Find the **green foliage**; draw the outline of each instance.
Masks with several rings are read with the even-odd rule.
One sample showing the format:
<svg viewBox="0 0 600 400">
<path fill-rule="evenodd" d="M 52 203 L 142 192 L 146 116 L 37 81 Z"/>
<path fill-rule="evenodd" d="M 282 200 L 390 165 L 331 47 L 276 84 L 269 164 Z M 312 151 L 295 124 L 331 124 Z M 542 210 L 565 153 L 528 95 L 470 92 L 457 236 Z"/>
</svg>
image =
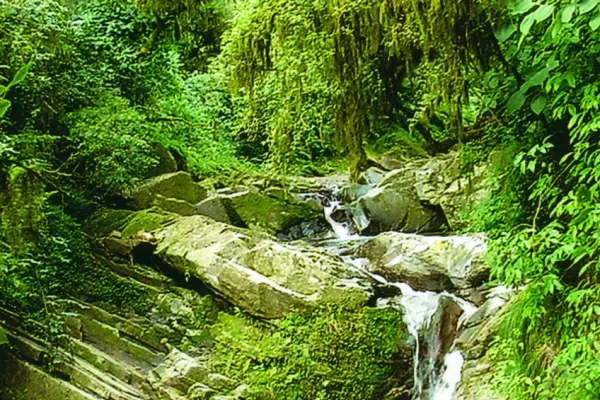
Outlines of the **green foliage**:
<svg viewBox="0 0 600 400">
<path fill-rule="evenodd" d="M 215 342 L 213 364 L 218 371 L 246 382 L 252 389 L 251 399 L 380 399 L 393 387 L 396 380 L 403 382 L 411 375 L 411 371 L 403 368 L 411 357 L 405 343 L 406 338 L 401 315 L 390 309 L 364 309 L 360 311 L 352 311 L 339 307 L 320 307 L 309 316 L 289 315 L 274 328 L 237 316 L 221 314 L 218 322 L 212 329 Z"/>
<path fill-rule="evenodd" d="M 498 177 L 495 194 L 484 218 L 491 233 L 497 239 L 493 245 L 494 275 L 509 285 L 527 287 L 516 303 L 496 345 L 501 374 L 496 377 L 497 390 L 511 399 L 597 398 L 600 391 L 598 383 L 600 349 L 596 344 L 600 334 L 598 320 L 600 309 L 598 255 L 598 205 L 600 154 L 598 147 L 598 87 L 596 59 L 600 53 L 600 38 L 595 21 L 600 12 L 596 1 L 573 4 L 568 1 L 534 3 L 524 0 L 515 3 L 511 10 L 512 16 L 504 25 L 518 27 L 519 35 L 505 37 L 503 47 L 507 60 L 517 67 L 501 88 L 506 102 L 506 114 L 512 113 L 509 130 L 503 134 L 503 143 L 511 143 L 512 163 L 506 163 Z"/>
<path fill-rule="evenodd" d="M 4 330 L 0 325 L 0 346 L 8 344 L 8 339 Z"/>
</svg>

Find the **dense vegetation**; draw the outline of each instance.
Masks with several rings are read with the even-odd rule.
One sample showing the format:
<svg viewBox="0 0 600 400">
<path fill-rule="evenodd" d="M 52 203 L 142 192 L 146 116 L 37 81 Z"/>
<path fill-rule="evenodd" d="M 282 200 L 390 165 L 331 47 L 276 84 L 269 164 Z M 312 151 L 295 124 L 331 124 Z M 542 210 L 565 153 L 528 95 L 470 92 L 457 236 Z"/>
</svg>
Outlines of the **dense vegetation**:
<svg viewBox="0 0 600 400">
<path fill-rule="evenodd" d="M 146 307 L 137 288 L 119 288 L 117 297 L 112 295 L 113 282 L 87 290 L 75 282 L 106 278 L 89 257 L 85 235 L 78 228 L 83 217 L 158 169 L 161 149 L 167 148 L 196 178 L 214 178 L 223 183 L 237 174 L 251 172 L 324 174 L 345 157 L 355 179 L 381 150 L 431 155 L 453 147 L 460 148 L 464 173 L 492 152 L 495 167 L 491 200 L 480 208 L 475 229 L 486 231 L 493 240 L 494 277 L 508 285 L 525 286 L 495 344 L 500 372 L 495 382 L 499 392 L 512 399 L 596 399 L 600 393 L 600 274 L 599 255 L 600 137 L 600 1 L 407 0 L 210 0 L 162 1 L 138 0 L 0 0 L 0 257 L 0 304 L 29 316 L 32 328 L 53 339 L 59 331 L 53 301 L 62 290 L 83 290 L 98 301 L 112 300 L 115 306 Z M 304 329 L 295 319 L 286 330 Z M 0 327 L 0 345 L 6 339 Z"/>
</svg>

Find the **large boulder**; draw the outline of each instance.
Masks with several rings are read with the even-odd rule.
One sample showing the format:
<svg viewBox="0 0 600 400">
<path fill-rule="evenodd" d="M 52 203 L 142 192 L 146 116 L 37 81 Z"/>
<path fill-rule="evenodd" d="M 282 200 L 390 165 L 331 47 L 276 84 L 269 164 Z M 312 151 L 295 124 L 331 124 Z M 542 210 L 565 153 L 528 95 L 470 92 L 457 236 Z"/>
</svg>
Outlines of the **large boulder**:
<svg viewBox="0 0 600 400">
<path fill-rule="evenodd" d="M 304 244 L 284 244 L 265 233 L 234 227 L 203 216 L 184 217 L 155 210 L 128 212 L 104 210 L 98 213 L 89 220 L 97 234 L 111 236 L 100 240 L 104 242 L 109 238 L 113 249 L 115 240 L 122 244 L 123 253 L 133 254 L 136 246 L 156 246 L 153 257 L 159 259 L 161 265 L 185 276 L 199 279 L 209 288 L 233 304 L 256 316 L 263 318 L 281 318 L 293 309 L 306 309 L 318 301 L 341 301 L 359 306 L 365 304 L 371 295 L 370 284 L 339 258 L 323 250 L 316 249 Z"/>
<path fill-rule="evenodd" d="M 145 181 L 123 195 L 130 207 L 136 210 L 142 210 L 154 207 L 184 216 L 202 215 L 207 216 L 217 221 L 241 227 L 264 231 L 271 234 L 280 233 L 299 223 L 320 218 L 322 211 L 320 205 L 293 195 L 280 188 L 261 189 L 252 184 L 238 188 L 226 188 L 209 194 L 204 187 L 193 181 L 192 176 L 186 172 L 177 172 L 158 176 Z"/>
<path fill-rule="evenodd" d="M 200 280 L 221 296 L 253 315 L 264 318 L 281 318 L 293 309 L 305 309 L 317 301 L 329 298 L 347 297 L 346 301 L 364 304 L 370 295 L 364 290 L 369 286 L 354 279 L 354 273 L 339 259 L 326 252 L 299 245 L 282 244 L 267 235 L 232 227 L 201 216 L 192 216 L 179 219 L 154 233 L 159 241 L 156 254 L 166 265 L 182 274 L 190 275 Z"/>
<path fill-rule="evenodd" d="M 453 397 L 458 400 L 474 400 L 483 399 L 498 400 L 506 398 L 497 393 L 490 382 L 496 374 L 496 363 L 495 356 L 488 351 L 495 336 L 510 312 L 513 302 L 505 302 L 502 295 L 490 297 L 486 303 L 471 317 L 467 323 L 468 328 L 464 330 L 457 340 L 455 344 L 461 351 L 464 356 L 465 360 L 462 370 L 462 378 Z M 506 292 L 510 294 L 515 292 Z"/>
<path fill-rule="evenodd" d="M 207 197 L 207 191 L 194 182 L 191 175 L 186 172 L 176 172 L 158 176 L 143 182 L 124 195 L 130 205 L 133 209 L 142 210 L 155 206 L 159 206 L 167 211 L 177 212 L 185 208 L 189 204 L 190 206 L 199 202 Z"/>
<path fill-rule="evenodd" d="M 369 259 L 367 267 L 371 272 L 385 277 L 388 281 L 405 282 L 415 289 L 437 291 L 463 289 L 477 286 L 483 283 L 489 274 L 489 267 L 484 260 L 486 244 L 482 237 L 474 236 L 454 236 L 450 237 L 426 236 L 389 232 L 369 240 L 358 249 L 357 254 L 361 257 Z"/>
<path fill-rule="evenodd" d="M 411 182 L 399 178 L 388 183 L 384 180 L 381 185 L 369 191 L 351 207 L 365 210 L 370 222 L 362 232 L 368 234 L 375 234 L 386 231 L 417 232 L 428 232 L 439 231 L 446 223 L 444 215 L 440 208 L 433 207 L 420 201 L 418 195 Z"/>
<path fill-rule="evenodd" d="M 424 165 L 416 170 L 414 186 L 420 201 L 442 208 L 451 229 L 461 229 L 469 224 L 464 220 L 464 213 L 472 210 L 473 206 L 489 197 L 489 191 L 486 186 L 486 173 L 490 167 L 486 164 L 476 165 L 470 173 L 462 172 L 459 152 L 452 152 L 431 159 Z"/>
<path fill-rule="evenodd" d="M 304 201 L 279 189 L 265 190 L 261 191 L 254 187 L 250 187 L 245 191 L 221 196 L 227 199 L 231 203 L 231 207 L 247 227 L 264 231 L 268 233 L 273 234 L 284 231 L 294 225 L 309 220 L 318 218 L 322 216 L 322 210 L 320 206 L 309 201 Z"/>
</svg>

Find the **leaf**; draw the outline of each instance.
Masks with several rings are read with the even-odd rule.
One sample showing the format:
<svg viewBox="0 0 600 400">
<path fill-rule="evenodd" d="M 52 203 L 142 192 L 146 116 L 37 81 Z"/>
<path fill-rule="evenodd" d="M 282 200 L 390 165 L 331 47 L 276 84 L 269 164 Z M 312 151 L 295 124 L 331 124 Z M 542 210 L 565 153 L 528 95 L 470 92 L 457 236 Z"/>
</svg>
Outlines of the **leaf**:
<svg viewBox="0 0 600 400">
<path fill-rule="evenodd" d="M 513 113 L 520 109 L 523 105 L 525 101 L 525 95 L 522 91 L 518 90 L 520 91 L 515 92 L 510 98 L 507 103 L 507 109 L 508 113 Z"/>
<path fill-rule="evenodd" d="M 535 21 L 534 14 L 535 13 L 531 13 L 526 16 L 521 22 L 520 26 L 520 30 L 523 35 L 524 36 L 528 35 Z"/>
<path fill-rule="evenodd" d="M 520 30 L 522 34 L 520 39 L 518 45 L 519 48 L 526 37 L 529 33 L 535 21 L 533 14 L 534 13 L 531 13 L 526 16 L 521 22 L 520 26 Z"/>
<path fill-rule="evenodd" d="M 529 84 L 529 86 L 535 86 L 540 85 L 548 78 L 550 71 L 550 69 L 546 67 L 542 69 L 529 78 L 527 81 Z"/>
<path fill-rule="evenodd" d="M 580 14 L 584 14 L 594 9 L 600 2 L 600 0 L 584 0 L 579 6 L 579 10 Z"/>
<path fill-rule="evenodd" d="M 572 19 L 576 6 L 574 5 L 570 5 L 566 7 L 565 8 L 562 13 L 562 17 L 561 19 L 563 23 L 569 23 Z"/>
<path fill-rule="evenodd" d="M 0 325 L 0 345 L 4 345 L 9 343 L 5 332 L 3 328 Z"/>
<path fill-rule="evenodd" d="M 523 0 L 518 4 L 516 5 L 512 11 L 512 14 L 515 15 L 523 14 L 527 12 L 536 5 L 533 1 L 529 0 Z"/>
<path fill-rule="evenodd" d="M 547 98 L 545 94 L 541 94 L 534 99 L 531 104 L 531 108 L 534 113 L 538 115 L 542 112 L 547 102 Z"/>
<path fill-rule="evenodd" d="M 598 13 L 590 20 L 589 25 L 592 30 L 592 31 L 596 31 L 600 26 L 600 13 Z"/>
<path fill-rule="evenodd" d="M 517 30 L 517 28 L 515 24 L 510 23 L 508 24 L 504 24 L 500 29 L 495 32 L 495 35 L 500 44 L 501 43 L 502 43 L 509 39 Z"/>
<path fill-rule="evenodd" d="M 23 82 L 25 79 L 32 65 L 32 63 L 30 62 L 19 69 L 15 75 L 12 81 L 8 86 L 10 88 L 19 84 Z"/>
<path fill-rule="evenodd" d="M 0 85 L 0 96 L 4 95 L 8 90 L 8 87 L 4 86 L 5 85 Z"/>
<path fill-rule="evenodd" d="M 545 20 L 550 17 L 553 13 L 555 8 L 554 5 L 540 5 L 538 9 L 533 13 L 533 18 L 534 18 L 536 22 L 541 22 Z"/>
<path fill-rule="evenodd" d="M 11 102 L 5 99 L 0 99 L 0 118 L 2 118 L 4 116 L 11 104 Z"/>
</svg>

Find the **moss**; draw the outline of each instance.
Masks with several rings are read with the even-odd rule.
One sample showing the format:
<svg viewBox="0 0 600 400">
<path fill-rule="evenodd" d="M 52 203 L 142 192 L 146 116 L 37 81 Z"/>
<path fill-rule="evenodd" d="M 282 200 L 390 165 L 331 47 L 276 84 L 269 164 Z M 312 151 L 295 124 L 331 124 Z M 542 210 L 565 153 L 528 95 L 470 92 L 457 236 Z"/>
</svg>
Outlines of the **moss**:
<svg viewBox="0 0 600 400">
<path fill-rule="evenodd" d="M 94 237 L 102 237 L 107 235 L 113 231 L 120 231 L 125 221 L 129 219 L 133 213 L 132 211 L 124 210 L 101 209 L 97 211 L 83 224 L 85 232 Z"/>
<path fill-rule="evenodd" d="M 60 295 L 66 294 L 81 298 L 87 301 L 101 303 L 126 310 L 130 309 L 141 312 L 149 310 L 154 300 L 155 292 L 150 288 L 136 281 L 119 276 L 99 260 L 92 257 L 90 245 L 79 227 L 74 220 L 59 209 L 54 209 L 48 216 L 48 225 L 44 230 L 44 236 L 57 238 L 61 241 L 48 240 L 46 244 L 46 251 L 49 258 L 47 262 L 53 266 L 54 273 L 51 278 L 55 287 L 60 291 Z M 104 229 L 114 228 L 120 226 L 119 218 L 130 218 L 132 213 L 108 210 L 104 210 L 100 213 L 110 225 Z M 98 228 L 97 234 L 101 234 L 102 228 Z"/>
<path fill-rule="evenodd" d="M 124 225 L 121 232 L 124 237 L 134 235 L 141 231 L 151 232 L 156 230 L 167 223 L 175 219 L 178 216 L 158 209 L 151 209 L 133 213 Z"/>
<path fill-rule="evenodd" d="M 140 231 L 152 232 L 177 217 L 175 214 L 166 212 L 157 208 L 153 208 L 147 210 L 137 211 L 102 209 L 93 214 L 84 224 L 87 233 L 95 237 L 102 237 L 107 235 L 113 231 L 119 231 L 125 237 L 136 234 Z"/>
<path fill-rule="evenodd" d="M 295 223 L 301 221 L 320 216 L 320 213 L 308 205 L 283 197 L 269 196 L 256 192 L 252 191 L 244 195 L 238 196 L 232 198 L 232 204 L 235 210 L 246 224 L 251 228 L 255 228 L 260 229 L 272 234 L 283 231 Z"/>
<path fill-rule="evenodd" d="M 392 388 L 408 382 L 412 376 L 412 352 L 406 342 L 405 328 L 401 315 L 396 310 L 364 308 L 352 311 L 339 306 L 321 306 L 310 315 L 306 316 L 295 314 L 289 315 L 276 326 L 266 325 L 241 315 L 221 314 L 212 331 L 215 341 L 211 365 L 219 372 L 250 385 L 252 399 L 322 399 L 327 400 L 346 399 L 369 400 L 381 399 Z"/>
</svg>

